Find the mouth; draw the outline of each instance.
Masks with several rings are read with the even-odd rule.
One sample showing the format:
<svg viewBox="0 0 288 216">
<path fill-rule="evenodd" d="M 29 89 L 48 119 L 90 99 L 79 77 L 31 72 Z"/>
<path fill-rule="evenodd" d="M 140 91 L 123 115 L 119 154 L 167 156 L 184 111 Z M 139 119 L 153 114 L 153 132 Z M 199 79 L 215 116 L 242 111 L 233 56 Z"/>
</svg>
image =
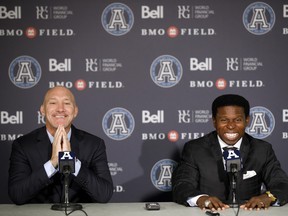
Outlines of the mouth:
<svg viewBox="0 0 288 216">
<path fill-rule="evenodd" d="M 55 115 L 55 118 L 60 119 L 64 119 L 66 117 L 62 115 Z"/>
<path fill-rule="evenodd" d="M 230 140 L 234 140 L 238 137 L 238 133 L 225 133 L 225 137 Z"/>
</svg>

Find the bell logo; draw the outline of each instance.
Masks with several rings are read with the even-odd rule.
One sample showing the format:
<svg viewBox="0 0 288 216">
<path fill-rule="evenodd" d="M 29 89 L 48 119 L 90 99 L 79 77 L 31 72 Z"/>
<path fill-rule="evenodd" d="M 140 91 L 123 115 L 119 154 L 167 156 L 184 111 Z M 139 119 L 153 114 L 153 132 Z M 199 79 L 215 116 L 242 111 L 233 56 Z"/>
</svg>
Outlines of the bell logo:
<svg viewBox="0 0 288 216">
<path fill-rule="evenodd" d="M 71 71 L 71 59 L 64 59 L 64 62 L 60 63 L 58 63 L 56 59 L 49 59 L 49 71 L 54 72 L 56 71 L 65 72 Z"/>
<path fill-rule="evenodd" d="M 159 110 L 158 109 L 157 114 L 152 114 L 152 116 L 148 110 L 143 110 L 142 113 L 142 123 L 164 123 L 164 112 L 163 110 Z"/>
<path fill-rule="evenodd" d="M 16 6 L 15 5 L 14 10 L 7 11 L 9 10 L 6 9 L 8 8 L 4 6 L 0 6 L 0 19 L 7 19 L 5 18 L 12 19 L 21 19 L 21 8 L 20 6 Z"/>
<path fill-rule="evenodd" d="M 163 6 L 157 6 L 155 10 L 150 10 L 149 6 L 142 6 L 141 14 L 141 18 L 144 19 L 149 19 L 147 18 L 155 19 L 159 19 L 164 18 L 164 10 Z"/>
<path fill-rule="evenodd" d="M 197 58 L 190 58 L 190 70 L 193 71 L 211 71 L 212 69 L 212 58 L 205 58 L 205 61 L 203 62 L 199 62 Z"/>
<path fill-rule="evenodd" d="M 10 115 L 9 117 L 9 113 L 6 111 L 1 111 L 0 114 L 0 123 L 3 124 L 23 124 L 23 112 L 21 111 L 16 111 L 16 114 L 14 115 Z"/>
</svg>

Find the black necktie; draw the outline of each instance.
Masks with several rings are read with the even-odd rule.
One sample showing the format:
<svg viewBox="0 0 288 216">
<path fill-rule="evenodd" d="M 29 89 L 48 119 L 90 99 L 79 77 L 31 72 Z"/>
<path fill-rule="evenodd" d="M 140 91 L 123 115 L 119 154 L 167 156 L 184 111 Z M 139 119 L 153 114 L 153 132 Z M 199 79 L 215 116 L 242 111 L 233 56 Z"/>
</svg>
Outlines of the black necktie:
<svg viewBox="0 0 288 216">
<path fill-rule="evenodd" d="M 231 146 L 227 147 L 225 147 L 221 148 L 225 151 L 232 150 L 238 150 L 238 148 L 233 146 L 229 147 Z"/>
</svg>

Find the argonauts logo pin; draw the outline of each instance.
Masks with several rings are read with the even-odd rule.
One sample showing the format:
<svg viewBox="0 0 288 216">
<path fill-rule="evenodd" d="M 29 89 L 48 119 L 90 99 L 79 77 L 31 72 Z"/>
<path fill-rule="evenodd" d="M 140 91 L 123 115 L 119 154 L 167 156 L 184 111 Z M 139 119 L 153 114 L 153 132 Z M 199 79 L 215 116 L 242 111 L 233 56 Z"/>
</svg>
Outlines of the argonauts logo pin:
<svg viewBox="0 0 288 216">
<path fill-rule="evenodd" d="M 177 165 L 177 164 L 174 160 L 170 159 L 163 159 L 155 163 L 151 170 L 150 176 L 153 184 L 157 189 L 161 191 L 168 192 L 172 190 L 172 185 L 171 181 L 172 177 L 172 174 Z"/>
<path fill-rule="evenodd" d="M 162 55 L 155 59 L 152 64 L 150 68 L 150 73 L 151 77 L 155 84 L 156 84 L 161 87 L 166 88 L 172 87 L 179 83 L 181 79 L 183 72 L 182 66 L 179 60 L 173 56 L 169 55 Z"/>
<path fill-rule="evenodd" d="M 246 128 L 246 132 L 252 136 L 256 138 L 262 139 L 267 137 L 273 132 L 275 125 L 275 119 L 271 111 L 264 107 L 258 106 L 257 106 L 250 109 L 250 126 Z"/>
<path fill-rule="evenodd" d="M 103 129 L 107 136 L 111 138 L 111 139 L 118 140 L 118 141 L 123 140 L 129 137 L 132 133 L 134 129 L 135 125 L 135 123 L 133 115 L 127 110 L 126 109 L 117 107 L 110 110 L 105 114 L 102 121 L 102 125 Z"/>
<path fill-rule="evenodd" d="M 268 4 L 261 2 L 257 2 L 250 4 L 245 10 L 243 14 L 243 23 L 246 29 L 251 33 L 257 35 L 262 35 L 267 33 L 273 28 L 276 19 L 275 14 L 272 8 Z"/>
<path fill-rule="evenodd" d="M 12 61 L 9 67 L 9 76 L 12 83 L 16 86 L 20 88 L 24 88 L 25 89 L 30 88 L 36 85 L 40 80 L 42 72 L 41 67 L 37 60 L 32 57 L 28 56 L 22 56 L 18 57 Z"/>
<path fill-rule="evenodd" d="M 134 23 L 134 16 L 132 11 L 127 5 L 120 3 L 113 3 L 109 5 L 108 5 L 104 10 L 101 17 L 102 25 L 107 32 L 112 35 L 116 36 L 120 36 L 124 35 L 130 31 L 131 30 Z"/>
</svg>

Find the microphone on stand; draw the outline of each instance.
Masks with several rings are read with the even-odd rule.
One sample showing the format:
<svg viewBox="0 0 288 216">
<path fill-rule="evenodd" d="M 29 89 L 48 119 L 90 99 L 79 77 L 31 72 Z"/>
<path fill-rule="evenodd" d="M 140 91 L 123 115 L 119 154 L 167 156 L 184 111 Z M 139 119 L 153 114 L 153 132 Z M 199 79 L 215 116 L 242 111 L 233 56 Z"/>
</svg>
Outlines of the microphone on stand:
<svg viewBox="0 0 288 216">
<path fill-rule="evenodd" d="M 51 209 L 53 210 L 64 211 L 71 211 L 80 210 L 82 209 L 82 205 L 81 204 L 69 203 L 69 176 L 70 174 L 75 172 L 75 158 L 76 160 L 74 153 L 69 151 L 62 151 L 64 152 L 59 152 L 58 156 L 59 160 L 58 166 L 59 168 L 59 173 L 62 173 L 64 176 L 64 203 L 56 204 L 52 205 Z"/>
<path fill-rule="evenodd" d="M 243 166 L 242 161 L 240 154 L 240 151 L 234 148 L 226 148 L 223 153 L 223 155 L 225 162 L 226 171 L 231 174 L 231 180 L 232 198 L 232 202 L 230 205 L 230 207 L 238 207 L 239 205 L 239 203 L 237 201 L 236 193 L 237 181 L 237 173 L 241 170 Z"/>
</svg>

